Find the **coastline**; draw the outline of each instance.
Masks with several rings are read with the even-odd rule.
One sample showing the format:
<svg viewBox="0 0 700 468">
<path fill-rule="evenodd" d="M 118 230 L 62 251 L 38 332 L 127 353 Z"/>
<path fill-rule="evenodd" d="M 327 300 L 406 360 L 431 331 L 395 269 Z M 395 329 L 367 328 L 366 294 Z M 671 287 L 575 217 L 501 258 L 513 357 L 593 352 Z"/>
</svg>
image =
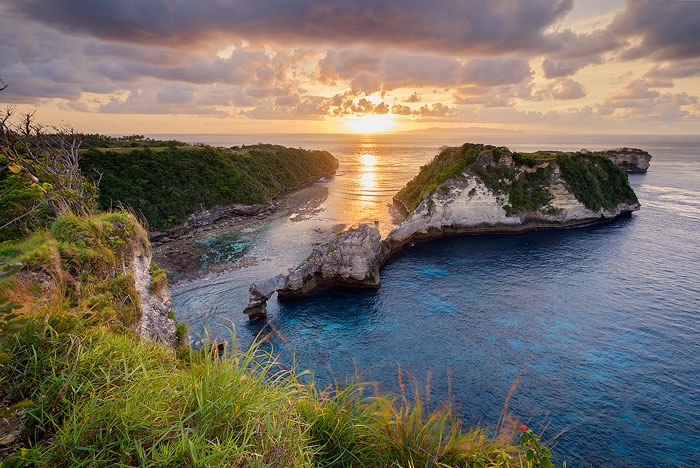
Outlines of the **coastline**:
<svg viewBox="0 0 700 468">
<path fill-rule="evenodd" d="M 200 268 L 200 256 L 205 254 L 206 249 L 201 242 L 206 239 L 218 236 L 237 233 L 245 230 L 254 229 L 278 219 L 290 216 L 293 211 L 315 211 L 328 195 L 328 189 L 320 184 L 326 176 L 283 191 L 276 195 L 270 205 L 264 205 L 266 209 L 249 215 L 239 214 L 221 218 L 207 225 L 185 229 L 180 225 L 181 230 L 176 238 L 157 239 L 152 241 L 153 258 L 163 269 L 169 272 L 169 284 L 173 285 L 179 282 L 197 279 L 208 274 L 242 269 L 257 264 L 258 258 L 244 255 L 235 261 L 219 263 L 210 267 Z"/>
</svg>

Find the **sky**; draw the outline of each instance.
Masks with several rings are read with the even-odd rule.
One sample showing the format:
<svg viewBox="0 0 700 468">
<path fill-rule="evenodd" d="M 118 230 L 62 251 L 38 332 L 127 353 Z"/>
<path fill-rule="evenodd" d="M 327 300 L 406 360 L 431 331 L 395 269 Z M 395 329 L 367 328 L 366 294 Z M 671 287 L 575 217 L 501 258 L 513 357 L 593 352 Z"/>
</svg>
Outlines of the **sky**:
<svg viewBox="0 0 700 468">
<path fill-rule="evenodd" d="M 157 134 L 421 131 L 432 129 L 513 131 L 559 133 L 646 133 L 697 134 L 700 127 L 700 1 L 600 0 L 171 0 L 0 0 L 0 76 L 8 86 L 0 95 L 0 106 L 14 105 L 21 113 L 36 110 L 36 118 L 51 125 L 70 124 L 80 131 L 108 134 Z"/>
</svg>

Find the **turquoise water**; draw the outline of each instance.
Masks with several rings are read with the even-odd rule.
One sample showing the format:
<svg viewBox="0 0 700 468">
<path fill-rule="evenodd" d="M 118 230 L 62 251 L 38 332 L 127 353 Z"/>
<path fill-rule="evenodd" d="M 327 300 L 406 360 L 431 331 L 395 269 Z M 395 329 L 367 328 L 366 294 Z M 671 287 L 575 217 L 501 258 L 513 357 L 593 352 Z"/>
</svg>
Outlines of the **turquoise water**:
<svg viewBox="0 0 700 468">
<path fill-rule="evenodd" d="M 421 386 L 430 377 L 431 402 L 453 399 L 466 423 L 496 424 L 510 388 L 518 385 L 508 407 L 512 414 L 553 441 L 558 460 L 566 459 L 569 466 L 700 466 L 700 152 L 699 137 L 587 137 L 462 139 L 508 146 L 513 150 L 642 147 L 654 155 L 649 173 L 629 176 L 644 208 L 631 217 L 592 227 L 514 235 L 449 238 L 408 248 L 382 269 L 382 286 L 378 291 L 334 290 L 303 300 L 285 302 L 271 301 L 268 324 L 248 324 L 241 313 L 252 278 L 282 271 L 308 253 L 307 244 L 320 236 L 317 229 L 332 223 L 362 221 L 367 212 L 387 229 L 394 223 L 386 199 L 437 152 L 435 140 L 405 137 L 354 143 L 325 137 L 316 141 L 309 135 L 307 144 L 294 140 L 289 146 L 324 145 L 342 160 L 338 177 L 327 183 L 330 193 L 317 214 L 303 223 L 290 224 L 287 219 L 275 221 L 249 241 L 261 260 L 259 268 L 206 278 L 174 287 L 175 312 L 197 333 L 206 327 L 225 336 L 227 327 L 235 326 L 239 345 L 247 346 L 258 333 L 276 330 L 269 343 L 288 364 L 293 353 L 300 368 L 312 370 L 321 386 L 359 371 L 362 378 L 378 382 L 383 391 L 397 391 L 397 369 L 410 373 Z M 372 178 L 365 175 L 368 163 L 375 169 Z"/>
</svg>

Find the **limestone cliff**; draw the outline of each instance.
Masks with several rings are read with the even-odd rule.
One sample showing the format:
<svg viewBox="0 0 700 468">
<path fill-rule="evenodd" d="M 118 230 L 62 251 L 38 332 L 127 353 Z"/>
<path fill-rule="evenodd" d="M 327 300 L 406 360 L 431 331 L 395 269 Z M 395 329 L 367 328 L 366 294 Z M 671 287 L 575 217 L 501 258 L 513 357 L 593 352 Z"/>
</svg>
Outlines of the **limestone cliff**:
<svg viewBox="0 0 700 468">
<path fill-rule="evenodd" d="M 610 159 L 617 166 L 628 172 L 646 172 L 649 167 L 652 156 L 647 152 L 639 149 L 623 147 L 623 148 L 616 149 L 600 152 L 600 154 Z"/>
<path fill-rule="evenodd" d="M 130 268 L 134 278 L 135 288 L 139 296 L 140 316 L 134 327 L 138 337 L 165 344 L 173 348 L 177 347 L 177 338 L 175 322 L 169 316 L 172 307 L 170 294 L 167 284 L 154 287 L 154 282 L 150 272 L 151 260 L 151 249 L 145 246 L 141 249 L 135 249 L 132 253 Z"/>
<path fill-rule="evenodd" d="M 597 155 L 581 153 L 577 156 L 559 154 L 554 158 L 532 159 L 511 154 L 502 148 L 481 147 L 472 162 L 456 175 L 446 180 L 425 195 L 405 220 L 390 233 L 385 241 L 395 250 L 409 242 L 462 233 L 515 232 L 544 228 L 573 226 L 607 220 L 639 209 L 639 203 L 631 190 L 619 190 L 616 184 L 624 184 L 624 189 L 629 187 L 626 179 L 617 174 L 618 180 L 614 182 L 608 172 L 615 173 L 604 161 Z M 567 180 L 561 169 L 568 164 L 576 165 L 569 172 Z M 577 184 L 583 185 L 579 199 L 576 195 Z M 619 196 L 603 192 L 607 189 L 620 192 Z M 493 150 L 500 150 L 499 158 L 494 159 Z M 606 183 L 615 185 L 603 187 Z M 453 148 L 448 151 L 460 151 Z"/>
<path fill-rule="evenodd" d="M 639 209 L 639 204 L 623 173 L 599 154 L 585 152 L 573 154 L 559 153 L 540 153 L 536 156 L 513 153 L 504 148 L 468 144 L 458 148 L 447 148 L 429 165 L 397 195 L 397 200 L 407 209 L 417 193 L 423 196 L 406 219 L 390 233 L 385 240 L 394 251 L 409 242 L 462 233 L 517 232 L 533 229 L 579 225 L 608 220 Z M 420 188 L 425 188 L 425 179 L 432 182 L 430 189 L 419 192 L 411 185 L 422 178 Z M 446 171 L 451 175 L 443 181 L 439 176 Z M 425 174 L 431 172 L 435 175 L 431 178 Z"/>
</svg>

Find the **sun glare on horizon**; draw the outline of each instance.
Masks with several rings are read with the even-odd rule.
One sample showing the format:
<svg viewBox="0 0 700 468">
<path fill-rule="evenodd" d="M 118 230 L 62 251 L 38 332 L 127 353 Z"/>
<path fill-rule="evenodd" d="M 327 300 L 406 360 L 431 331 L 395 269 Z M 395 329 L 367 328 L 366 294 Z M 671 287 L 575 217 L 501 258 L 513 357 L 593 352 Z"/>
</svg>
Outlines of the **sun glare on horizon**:
<svg viewBox="0 0 700 468">
<path fill-rule="evenodd" d="M 356 116 L 354 115 L 345 117 L 343 123 L 346 129 L 351 133 L 368 134 L 386 132 L 390 131 L 396 127 L 393 114 L 368 114 L 361 116 Z"/>
</svg>

